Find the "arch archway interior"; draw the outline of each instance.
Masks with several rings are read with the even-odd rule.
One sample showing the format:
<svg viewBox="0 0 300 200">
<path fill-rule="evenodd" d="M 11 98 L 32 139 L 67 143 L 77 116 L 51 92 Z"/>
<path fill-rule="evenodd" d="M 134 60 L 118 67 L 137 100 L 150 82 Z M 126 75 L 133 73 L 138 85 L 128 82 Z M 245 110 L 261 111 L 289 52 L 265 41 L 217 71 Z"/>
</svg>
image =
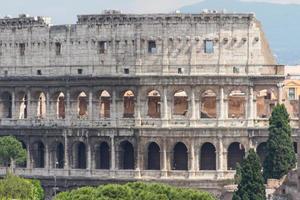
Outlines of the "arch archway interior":
<svg viewBox="0 0 300 200">
<path fill-rule="evenodd" d="M 228 170 L 235 170 L 238 162 L 240 165 L 245 155 L 245 150 L 242 144 L 235 142 L 230 145 L 228 149 L 227 162 L 227 166 Z"/>
<path fill-rule="evenodd" d="M 173 165 L 172 169 L 175 170 L 188 170 L 188 152 L 187 148 L 184 143 L 179 142 L 174 146 L 173 153 Z"/>
<path fill-rule="evenodd" d="M 62 143 L 58 143 L 57 145 L 56 143 L 55 152 L 55 158 L 53 162 L 53 167 L 56 168 L 63 168 L 64 166 L 64 147 Z"/>
<path fill-rule="evenodd" d="M 130 90 L 129 90 L 125 92 L 123 96 L 124 107 L 124 111 L 123 116 L 125 118 L 133 118 L 134 116 L 134 111 L 135 113 L 134 109 L 135 105 L 134 98 L 134 93 Z"/>
<path fill-rule="evenodd" d="M 152 118 L 160 118 L 161 116 L 161 98 L 159 92 L 155 90 L 153 90 L 148 93 L 148 116 Z"/>
<path fill-rule="evenodd" d="M 105 90 L 101 92 L 100 97 L 100 118 L 110 118 L 110 111 L 111 97 L 109 93 L 107 93 L 109 92 Z"/>
<path fill-rule="evenodd" d="M 4 92 L 1 94 L 0 109 L 1 117 L 4 118 L 12 118 L 12 97 L 10 93 L 8 92 Z"/>
<path fill-rule="evenodd" d="M 35 142 L 33 145 L 33 167 L 36 168 L 44 168 L 45 166 L 45 148 L 43 143 L 41 142 Z"/>
<path fill-rule="evenodd" d="M 81 92 L 78 97 L 78 117 L 81 119 L 83 119 L 87 117 L 88 113 L 88 98 L 85 92 Z"/>
<path fill-rule="evenodd" d="M 74 168 L 77 169 L 86 169 L 86 147 L 84 143 L 83 142 L 79 142 L 75 144 L 74 143 L 73 158 Z"/>
<path fill-rule="evenodd" d="M 278 100 L 273 88 L 269 89 L 263 89 L 259 91 L 256 92 L 256 107 L 257 117 L 262 118 L 269 118 L 275 105 L 277 104 Z"/>
<path fill-rule="evenodd" d="M 175 115 L 182 116 L 186 116 L 188 111 L 188 97 L 186 92 L 182 90 L 178 90 L 180 91 L 175 92 L 174 97 L 174 109 L 173 114 Z"/>
<path fill-rule="evenodd" d="M 228 118 L 245 118 L 245 108 L 246 94 L 243 92 L 239 90 L 234 90 L 233 92 L 232 90 L 228 97 Z"/>
<path fill-rule="evenodd" d="M 158 145 L 154 142 L 153 142 L 149 144 L 147 151 L 148 155 L 147 156 L 148 160 L 147 165 L 147 169 L 150 170 L 160 170 L 161 166 L 160 168 L 160 149 Z"/>
<path fill-rule="evenodd" d="M 64 93 L 60 92 L 60 93 L 57 98 L 57 115 L 58 119 L 65 119 L 65 97 Z"/>
<path fill-rule="evenodd" d="M 96 159 L 95 157 L 96 165 L 96 169 L 109 169 L 110 167 L 110 151 L 109 146 L 106 142 L 102 142 L 101 144 L 97 146 L 96 153 Z"/>
<path fill-rule="evenodd" d="M 216 118 L 217 116 L 216 100 L 216 96 L 215 92 L 211 90 L 206 90 L 208 91 L 203 92 L 201 96 L 201 118 Z"/>
<path fill-rule="evenodd" d="M 120 168 L 123 169 L 134 169 L 135 167 L 134 146 L 130 143 L 131 142 L 125 141 L 121 143 L 120 148 Z"/>
<path fill-rule="evenodd" d="M 206 143 L 202 145 L 200 152 L 200 170 L 216 170 L 216 150 L 213 144 L 209 143 Z"/>
</svg>

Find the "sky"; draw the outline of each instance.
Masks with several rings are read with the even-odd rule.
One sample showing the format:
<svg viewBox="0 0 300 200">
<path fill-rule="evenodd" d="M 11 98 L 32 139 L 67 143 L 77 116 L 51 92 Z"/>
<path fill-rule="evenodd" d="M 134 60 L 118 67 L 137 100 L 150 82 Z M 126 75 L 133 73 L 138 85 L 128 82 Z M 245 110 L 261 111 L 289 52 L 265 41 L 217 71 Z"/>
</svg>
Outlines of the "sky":
<svg viewBox="0 0 300 200">
<path fill-rule="evenodd" d="M 200 0 L 8 0 L 0 0 L 0 17 L 9 16 L 15 17 L 21 14 L 28 14 L 32 16 L 48 16 L 52 18 L 52 24 L 65 24 L 76 23 L 76 15 L 81 14 L 97 14 L 101 12 L 106 9 L 113 9 L 120 10 L 124 13 L 149 13 L 168 12 L 172 12 L 176 10 L 181 7 L 202 1 Z M 284 3 L 296 3 L 300 4 L 300 0 L 242 0 L 245 1 L 259 1 L 263 2 Z"/>
</svg>

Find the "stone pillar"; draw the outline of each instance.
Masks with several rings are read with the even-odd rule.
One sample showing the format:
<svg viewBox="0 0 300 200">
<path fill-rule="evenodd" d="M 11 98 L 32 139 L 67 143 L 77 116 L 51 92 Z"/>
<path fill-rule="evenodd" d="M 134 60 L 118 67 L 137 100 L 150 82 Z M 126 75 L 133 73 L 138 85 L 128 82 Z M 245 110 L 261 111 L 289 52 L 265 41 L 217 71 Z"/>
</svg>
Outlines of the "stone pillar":
<svg viewBox="0 0 300 200">
<path fill-rule="evenodd" d="M 89 106 L 88 111 L 88 118 L 89 120 L 93 120 L 93 93 L 91 89 L 89 92 L 89 96 L 88 101 L 89 99 L 89 103 L 88 108 Z"/>
<path fill-rule="evenodd" d="M 140 126 L 141 124 L 141 108 L 140 110 L 141 104 L 140 95 L 139 90 L 136 95 L 137 95 L 136 99 L 137 98 L 135 106 L 135 115 L 136 121 L 135 119 L 136 123 L 136 126 Z"/>
<path fill-rule="evenodd" d="M 284 102 L 282 101 L 283 95 L 283 83 L 279 83 L 277 84 L 278 90 L 278 100 L 279 104 L 282 104 Z"/>
<path fill-rule="evenodd" d="M 191 120 L 195 120 L 196 118 L 196 109 L 195 94 L 195 89 L 194 86 L 191 90 L 191 110 L 192 108 L 191 113 L 192 113 L 191 116 Z"/>
<path fill-rule="evenodd" d="M 48 89 L 46 92 L 46 107 L 45 118 L 52 118 L 51 114 L 50 114 L 52 111 L 50 105 L 50 95 Z"/>
<path fill-rule="evenodd" d="M 195 150 L 194 146 L 195 146 L 194 138 L 191 138 L 190 152 L 189 161 L 189 169 L 191 172 L 195 172 L 196 166 L 195 168 L 196 163 L 195 156 Z"/>
<path fill-rule="evenodd" d="M 168 167 L 168 163 L 167 152 L 167 148 L 166 139 L 163 139 L 163 145 L 162 149 L 163 155 L 163 160 L 162 167 L 163 175 L 161 176 L 167 177 L 167 171 L 169 170 Z"/>
<path fill-rule="evenodd" d="M 168 110 L 168 101 L 167 96 L 168 94 L 167 87 L 164 87 L 163 90 L 163 126 L 168 126 L 169 115 Z"/>
<path fill-rule="evenodd" d="M 224 89 L 222 86 L 220 89 L 219 100 L 218 113 L 218 124 L 219 126 L 223 126 L 224 124 L 225 114 L 226 114 L 225 111 L 226 108 L 224 102 Z"/>
<path fill-rule="evenodd" d="M 89 142 L 89 141 L 88 139 L 86 144 L 87 146 L 87 170 L 91 170 L 92 168 L 92 163 L 91 152 L 92 154 L 91 150 L 91 146 Z"/>
<path fill-rule="evenodd" d="M 32 101 L 31 98 L 31 93 L 29 88 L 27 91 L 27 118 L 29 119 L 33 117 L 34 116 L 32 107 L 31 102 Z"/>
<path fill-rule="evenodd" d="M 31 147 L 30 142 L 28 142 L 26 146 L 27 147 L 26 151 L 27 149 L 26 165 L 26 168 L 29 169 L 33 168 L 32 167 L 31 158 L 31 152 L 30 145 Z"/>
<path fill-rule="evenodd" d="M 11 118 L 14 119 L 18 118 L 17 117 L 16 108 L 16 104 L 15 91 L 13 90 L 11 94 L 12 96 L 12 100 L 11 104 L 12 104 L 11 110 L 12 114 Z"/>
<path fill-rule="evenodd" d="M 116 153 L 115 150 L 115 143 L 114 136 L 110 136 L 111 144 L 111 165 L 110 170 L 115 170 L 116 168 L 116 163 L 114 162 L 116 162 L 115 158 L 116 160 L 115 153 Z"/>
<path fill-rule="evenodd" d="M 112 101 L 111 112 L 110 116 L 113 121 L 114 125 L 117 126 L 117 115 L 118 111 L 116 101 L 116 93 L 115 88 L 113 88 L 112 93 Z"/>
<path fill-rule="evenodd" d="M 65 132 L 64 135 L 64 169 L 67 169 L 68 171 L 69 167 L 69 156 L 68 145 L 68 141 L 67 130 L 63 131 Z"/>
<path fill-rule="evenodd" d="M 70 93 L 69 89 L 67 89 L 66 94 L 66 103 L 65 114 L 65 118 L 70 119 L 71 117 L 72 112 L 71 111 L 71 106 L 70 97 Z"/>
<path fill-rule="evenodd" d="M 47 142 L 46 141 L 45 146 L 45 168 L 48 169 L 49 169 L 49 146 Z M 47 141 L 47 139 L 45 140 Z"/>
<path fill-rule="evenodd" d="M 222 136 L 218 136 L 218 145 L 217 150 L 218 148 L 217 155 L 217 171 L 223 171 L 225 170 L 224 165 L 224 152 L 222 140 L 223 139 Z"/>
</svg>

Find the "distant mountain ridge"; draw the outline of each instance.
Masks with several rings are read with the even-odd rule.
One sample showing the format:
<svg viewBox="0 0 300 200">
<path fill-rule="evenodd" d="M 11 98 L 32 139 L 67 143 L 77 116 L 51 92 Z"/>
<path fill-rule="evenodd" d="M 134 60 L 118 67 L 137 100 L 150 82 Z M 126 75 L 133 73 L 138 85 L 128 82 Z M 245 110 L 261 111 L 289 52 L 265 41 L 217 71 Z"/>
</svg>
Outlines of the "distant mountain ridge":
<svg viewBox="0 0 300 200">
<path fill-rule="evenodd" d="M 300 64 L 300 5 L 296 4 L 278 4 L 272 3 L 252 2 L 248 2 L 236 0 L 206 0 L 198 3 L 180 8 L 180 11 L 184 13 L 199 13 L 204 9 L 215 10 L 220 11 L 224 9 L 228 12 L 244 13 L 248 13 L 253 12 L 258 20 L 262 22 L 263 28 L 271 47 L 274 54 L 277 58 L 278 64 L 287 64 L 291 65 Z"/>
</svg>

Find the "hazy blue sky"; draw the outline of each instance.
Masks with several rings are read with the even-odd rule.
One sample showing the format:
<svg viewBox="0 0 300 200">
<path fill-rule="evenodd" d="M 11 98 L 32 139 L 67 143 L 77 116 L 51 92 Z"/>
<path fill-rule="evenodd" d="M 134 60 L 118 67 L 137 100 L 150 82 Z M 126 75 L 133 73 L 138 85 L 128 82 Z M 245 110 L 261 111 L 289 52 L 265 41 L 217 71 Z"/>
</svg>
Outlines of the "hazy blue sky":
<svg viewBox="0 0 300 200">
<path fill-rule="evenodd" d="M 75 23 L 77 14 L 93 14 L 101 13 L 102 10 L 107 9 L 115 9 L 122 10 L 122 12 L 137 13 L 170 12 L 175 10 L 183 6 L 193 4 L 202 0 L 8 0 L 0 0 L 0 16 L 2 17 L 8 15 L 14 17 L 21 13 L 29 14 L 32 16 L 48 16 L 52 17 L 52 23 L 56 24 L 69 23 Z M 246 1 L 260 1 L 282 3 L 299 3 L 300 5 L 300 0 L 243 0 Z"/>
</svg>

